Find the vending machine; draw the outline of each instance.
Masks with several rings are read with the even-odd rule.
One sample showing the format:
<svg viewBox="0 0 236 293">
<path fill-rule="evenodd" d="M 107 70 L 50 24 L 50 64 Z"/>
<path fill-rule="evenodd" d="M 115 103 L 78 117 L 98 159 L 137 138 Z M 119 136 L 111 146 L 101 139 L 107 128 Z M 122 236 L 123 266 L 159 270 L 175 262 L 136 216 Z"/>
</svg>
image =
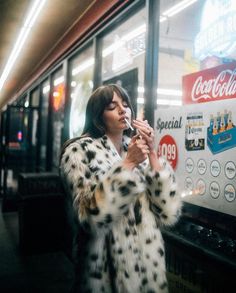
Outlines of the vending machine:
<svg viewBox="0 0 236 293">
<path fill-rule="evenodd" d="M 184 204 L 181 218 L 177 225 L 169 229 L 163 229 L 163 234 L 166 241 L 166 255 L 170 292 L 234 292 L 229 288 L 236 288 L 236 162 L 236 61 L 222 65 L 183 76 L 182 85 L 183 94 L 181 107 L 170 107 L 164 111 L 156 111 L 155 118 L 155 128 L 157 140 L 157 151 L 159 156 L 164 156 L 170 163 L 175 171 L 179 186 L 179 190 Z"/>
</svg>

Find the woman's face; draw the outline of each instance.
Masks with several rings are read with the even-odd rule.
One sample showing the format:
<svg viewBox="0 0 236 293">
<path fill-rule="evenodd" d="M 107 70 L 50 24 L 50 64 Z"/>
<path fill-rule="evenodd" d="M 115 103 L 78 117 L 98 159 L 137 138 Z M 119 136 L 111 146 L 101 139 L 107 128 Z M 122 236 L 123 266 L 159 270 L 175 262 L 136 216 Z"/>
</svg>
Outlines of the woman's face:
<svg viewBox="0 0 236 293">
<path fill-rule="evenodd" d="M 114 92 L 112 101 L 105 109 L 103 115 L 103 120 L 106 127 L 106 133 L 111 133 L 122 132 L 126 129 L 128 129 L 128 127 L 125 121 L 125 119 L 126 119 L 131 122 L 131 110 L 126 102 L 123 100 Z"/>
</svg>

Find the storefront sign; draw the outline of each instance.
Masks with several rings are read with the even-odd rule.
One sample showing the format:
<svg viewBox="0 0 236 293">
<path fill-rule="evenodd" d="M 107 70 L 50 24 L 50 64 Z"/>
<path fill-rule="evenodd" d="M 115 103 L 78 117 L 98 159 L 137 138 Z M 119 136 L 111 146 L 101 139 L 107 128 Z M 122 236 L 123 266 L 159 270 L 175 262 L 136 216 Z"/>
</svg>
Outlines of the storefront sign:
<svg viewBox="0 0 236 293">
<path fill-rule="evenodd" d="M 236 97 L 236 61 L 231 63 L 225 64 L 212 68 L 202 71 L 197 72 L 189 75 L 184 76 L 182 81 L 183 95 L 183 104 L 201 103 L 206 102 L 210 102 L 216 100 L 230 99 Z"/>
</svg>

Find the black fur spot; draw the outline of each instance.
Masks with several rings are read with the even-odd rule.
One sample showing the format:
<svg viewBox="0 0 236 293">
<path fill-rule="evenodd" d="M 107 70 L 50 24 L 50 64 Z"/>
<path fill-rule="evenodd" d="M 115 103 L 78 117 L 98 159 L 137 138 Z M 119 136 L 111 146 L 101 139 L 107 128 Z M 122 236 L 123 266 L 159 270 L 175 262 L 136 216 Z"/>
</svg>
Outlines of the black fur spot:
<svg viewBox="0 0 236 293">
<path fill-rule="evenodd" d="M 111 233 L 111 237 L 110 240 L 111 238 L 111 242 L 114 246 L 115 242 L 115 241 L 113 233 Z"/>
<path fill-rule="evenodd" d="M 91 160 L 95 158 L 96 153 L 93 151 L 87 151 L 86 154 L 87 157 L 89 162 L 91 162 Z"/>
<path fill-rule="evenodd" d="M 93 208 L 91 209 L 92 208 L 88 209 L 88 210 L 91 215 L 98 215 L 100 211 L 98 207 Z"/>
<path fill-rule="evenodd" d="M 87 144 L 86 142 L 82 142 L 81 145 L 82 149 L 85 150 L 86 150 Z"/>
<path fill-rule="evenodd" d="M 162 209 L 156 205 L 152 203 L 150 203 L 150 209 L 155 215 L 156 213 L 156 215 L 161 213 L 162 211 Z"/>
<path fill-rule="evenodd" d="M 153 181 L 151 177 L 147 175 L 146 178 L 147 183 L 150 185 L 151 185 Z"/>
<path fill-rule="evenodd" d="M 166 220 L 168 217 L 167 215 L 163 214 L 162 213 L 161 217 Z"/>
<path fill-rule="evenodd" d="M 150 190 L 151 189 L 147 188 L 148 195 L 151 196 L 152 195 Z"/>
<path fill-rule="evenodd" d="M 74 165 L 73 163 L 71 166 L 72 169 L 75 169 L 76 167 L 75 163 Z"/>
<path fill-rule="evenodd" d="M 130 231 L 127 227 L 125 230 L 125 235 L 128 237 L 130 235 Z"/>
<path fill-rule="evenodd" d="M 137 265 L 136 263 L 134 268 L 136 272 L 139 272 L 139 268 L 138 263 Z"/>
<path fill-rule="evenodd" d="M 158 179 L 160 177 L 159 173 L 156 173 L 154 177 L 156 179 Z"/>
<path fill-rule="evenodd" d="M 143 278 L 142 281 L 142 285 L 146 285 L 148 282 L 147 278 Z"/>
<path fill-rule="evenodd" d="M 156 281 L 157 279 L 157 273 L 153 273 L 153 280 Z"/>
<path fill-rule="evenodd" d="M 77 150 L 77 147 L 73 147 L 72 150 L 73 152 L 77 152 L 78 148 Z"/>
<path fill-rule="evenodd" d="M 94 166 L 90 166 L 89 168 L 92 173 L 94 173 L 98 171 L 99 169 L 97 166 L 93 167 Z"/>
<path fill-rule="evenodd" d="M 171 191 L 170 193 L 170 197 L 174 197 L 176 193 L 175 191 Z"/>
<path fill-rule="evenodd" d="M 92 185 L 90 189 L 91 191 L 92 193 L 96 187 L 96 185 Z"/>
<path fill-rule="evenodd" d="M 159 190 L 155 190 L 155 196 L 159 196 L 160 194 L 160 190 L 158 189 Z"/>
<path fill-rule="evenodd" d="M 142 219 L 141 211 L 141 207 L 142 207 L 140 202 L 141 201 L 137 200 L 134 207 L 134 212 L 136 224 L 137 225 L 141 223 Z"/>
<path fill-rule="evenodd" d="M 137 254 L 138 253 L 138 249 L 136 248 L 133 249 L 134 254 Z"/>
<path fill-rule="evenodd" d="M 136 183 L 134 181 L 128 180 L 127 182 L 127 186 L 128 185 L 131 187 L 136 187 Z"/>
<path fill-rule="evenodd" d="M 118 208 L 122 210 L 126 208 L 127 206 L 127 204 L 123 204 L 125 205 L 122 205 Z"/>
<path fill-rule="evenodd" d="M 129 278 L 129 275 L 127 271 L 125 271 L 124 274 L 126 278 Z"/>
<path fill-rule="evenodd" d="M 105 222 L 108 224 L 112 222 L 112 215 L 111 214 L 107 214 L 105 217 Z"/>
<path fill-rule="evenodd" d="M 100 183 L 99 187 L 100 191 L 103 191 L 104 190 L 103 183 Z"/>
<path fill-rule="evenodd" d="M 122 254 L 123 252 L 122 248 L 120 248 L 117 250 L 118 254 Z"/>
<path fill-rule="evenodd" d="M 158 266 L 158 262 L 156 261 L 153 262 L 154 267 L 157 267 Z"/>
<path fill-rule="evenodd" d="M 122 169 L 120 166 L 116 168 L 113 173 L 115 174 L 116 173 L 120 173 Z"/>
<path fill-rule="evenodd" d="M 161 202 L 163 203 L 161 204 L 166 204 L 166 200 L 163 199 Z"/>
<path fill-rule="evenodd" d="M 158 251 L 161 257 L 162 256 L 164 255 L 164 250 L 161 248 L 159 248 Z"/>
<path fill-rule="evenodd" d="M 123 186 L 119 187 L 119 190 L 122 196 L 126 196 L 130 193 L 130 189 L 126 186 Z"/>
<path fill-rule="evenodd" d="M 65 163 L 67 163 L 69 159 L 69 156 L 66 156 L 65 161 Z"/>
<path fill-rule="evenodd" d="M 146 244 L 150 244 L 152 242 L 150 238 L 146 239 Z"/>
<path fill-rule="evenodd" d="M 132 217 L 132 219 L 128 219 L 128 223 L 132 228 L 135 224 L 135 221 Z"/>
<path fill-rule="evenodd" d="M 115 180 L 111 182 L 111 191 L 114 192 L 115 190 L 115 183 L 116 181 Z"/>
<path fill-rule="evenodd" d="M 83 187 L 83 178 L 79 178 L 77 186 L 79 188 Z"/>
<path fill-rule="evenodd" d="M 85 176 L 88 180 L 91 176 L 91 173 L 88 171 L 85 172 Z"/>
<path fill-rule="evenodd" d="M 146 268 L 145 267 L 141 267 L 141 272 L 144 273 L 146 272 Z"/>
</svg>

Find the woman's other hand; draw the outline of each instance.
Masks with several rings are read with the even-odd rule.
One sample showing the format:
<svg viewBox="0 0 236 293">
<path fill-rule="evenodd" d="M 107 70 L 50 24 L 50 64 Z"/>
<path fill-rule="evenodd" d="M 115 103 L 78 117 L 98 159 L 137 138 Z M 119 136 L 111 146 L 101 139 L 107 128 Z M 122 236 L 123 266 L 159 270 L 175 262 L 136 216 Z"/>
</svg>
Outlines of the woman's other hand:
<svg viewBox="0 0 236 293">
<path fill-rule="evenodd" d="M 138 119 L 134 120 L 133 119 L 132 125 L 137 129 L 138 133 L 142 138 L 144 140 L 145 140 L 149 150 L 148 156 L 149 158 L 150 164 L 153 170 L 158 171 L 160 171 L 161 167 L 158 159 L 157 154 L 155 150 L 155 142 L 154 129 L 149 125 L 147 120 L 143 120 L 145 121 Z"/>
</svg>

